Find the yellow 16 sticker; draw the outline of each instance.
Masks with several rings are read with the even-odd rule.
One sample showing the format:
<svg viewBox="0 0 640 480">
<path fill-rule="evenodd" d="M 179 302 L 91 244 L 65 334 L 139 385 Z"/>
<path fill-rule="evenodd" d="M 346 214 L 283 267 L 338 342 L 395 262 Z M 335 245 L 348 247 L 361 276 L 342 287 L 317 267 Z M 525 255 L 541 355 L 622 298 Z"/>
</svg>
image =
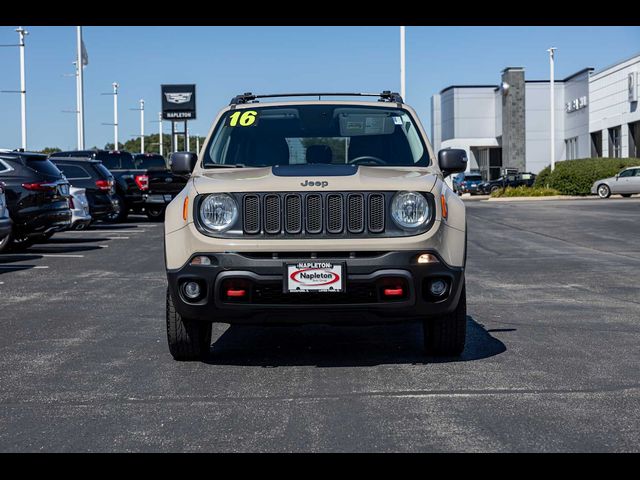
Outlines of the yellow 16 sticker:
<svg viewBox="0 0 640 480">
<path fill-rule="evenodd" d="M 228 126 L 234 127 L 238 126 L 242 127 L 255 126 L 257 123 L 257 111 L 253 110 L 240 110 L 235 112 L 229 116 L 227 122 Z"/>
</svg>

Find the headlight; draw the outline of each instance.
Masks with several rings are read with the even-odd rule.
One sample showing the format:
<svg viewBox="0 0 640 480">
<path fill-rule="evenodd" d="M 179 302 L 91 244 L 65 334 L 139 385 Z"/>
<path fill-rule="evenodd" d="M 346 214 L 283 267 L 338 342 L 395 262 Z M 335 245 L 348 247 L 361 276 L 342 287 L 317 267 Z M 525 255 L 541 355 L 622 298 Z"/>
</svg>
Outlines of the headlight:
<svg viewBox="0 0 640 480">
<path fill-rule="evenodd" d="M 205 228 L 214 232 L 223 232 L 232 226 L 238 218 L 238 208 L 235 200 L 229 194 L 220 193 L 218 194 L 210 194 L 200 203 L 200 220 Z"/>
<path fill-rule="evenodd" d="M 425 197 L 421 194 L 417 192 L 412 192 L 407 191 L 396 193 L 392 201 L 391 210 L 392 218 L 400 227 L 407 228 L 417 228 L 424 224 L 429 218 L 429 206 Z"/>
</svg>

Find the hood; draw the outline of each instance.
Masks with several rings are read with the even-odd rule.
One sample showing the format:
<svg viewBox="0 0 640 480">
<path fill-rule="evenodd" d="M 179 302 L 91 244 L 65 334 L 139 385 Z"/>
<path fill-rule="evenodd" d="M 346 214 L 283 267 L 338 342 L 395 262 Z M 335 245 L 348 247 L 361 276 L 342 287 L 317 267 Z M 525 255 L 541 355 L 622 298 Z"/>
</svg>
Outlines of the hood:
<svg viewBox="0 0 640 480">
<path fill-rule="evenodd" d="M 346 169 L 341 166 L 326 166 L 322 169 L 299 166 L 251 168 L 221 168 L 208 170 L 204 169 L 198 170 L 192 177 L 196 191 L 200 193 L 233 192 L 301 191 L 380 191 L 403 190 L 432 191 L 438 177 L 427 168 L 405 167 L 394 168 L 362 166 Z"/>
<path fill-rule="evenodd" d="M 614 181 L 616 181 L 615 175 L 614 177 L 610 177 L 602 179 L 600 179 L 594 182 L 593 185 L 595 185 L 599 183 L 603 183 Z"/>
</svg>

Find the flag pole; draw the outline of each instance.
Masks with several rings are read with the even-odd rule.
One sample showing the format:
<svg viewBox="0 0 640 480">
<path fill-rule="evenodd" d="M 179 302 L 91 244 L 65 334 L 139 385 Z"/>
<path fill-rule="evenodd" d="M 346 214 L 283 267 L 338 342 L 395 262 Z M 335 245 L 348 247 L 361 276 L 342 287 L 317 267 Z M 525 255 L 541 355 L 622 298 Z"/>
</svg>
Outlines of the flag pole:
<svg viewBox="0 0 640 480">
<path fill-rule="evenodd" d="M 77 74 L 78 72 L 77 85 L 78 121 L 78 149 L 82 150 L 85 148 L 84 127 L 84 103 L 83 80 L 83 69 L 82 46 L 82 27 L 77 25 Z"/>
</svg>

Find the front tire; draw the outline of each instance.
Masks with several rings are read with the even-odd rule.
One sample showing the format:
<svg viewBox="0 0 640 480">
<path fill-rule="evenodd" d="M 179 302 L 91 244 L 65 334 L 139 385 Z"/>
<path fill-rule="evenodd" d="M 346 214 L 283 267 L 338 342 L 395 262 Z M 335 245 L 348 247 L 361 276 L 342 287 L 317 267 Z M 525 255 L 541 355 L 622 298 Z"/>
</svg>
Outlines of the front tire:
<svg viewBox="0 0 640 480">
<path fill-rule="evenodd" d="M 165 211 L 166 207 L 162 206 L 163 207 L 147 207 L 146 210 L 146 214 L 149 220 L 153 221 L 158 222 L 164 221 Z"/>
<path fill-rule="evenodd" d="M 167 290 L 166 297 L 166 312 L 167 334 L 168 343 L 170 352 L 174 359 L 179 361 L 190 360 L 197 360 L 203 358 L 209 351 L 211 340 L 211 336 L 212 324 L 208 322 L 202 322 L 185 319 L 176 311 L 168 288 Z"/>
<path fill-rule="evenodd" d="M 10 233 L 5 236 L 6 237 L 0 238 L 0 253 L 2 253 L 6 251 L 10 248 L 12 242 L 11 241 L 11 233 Z"/>
<path fill-rule="evenodd" d="M 609 198 L 611 194 L 611 191 L 608 185 L 604 184 L 600 184 L 597 188 L 597 193 L 600 198 L 605 199 Z"/>
<path fill-rule="evenodd" d="M 427 355 L 436 356 L 458 356 L 463 352 L 466 339 L 466 288 L 463 284 L 462 290 L 458 304 L 455 310 L 451 313 L 428 319 L 423 322 L 424 342 L 425 351 Z"/>
<path fill-rule="evenodd" d="M 26 234 L 21 234 L 11 233 L 9 240 L 9 250 L 16 252 L 21 252 L 32 246 L 36 242 L 37 238 L 36 236 L 30 236 Z"/>
<path fill-rule="evenodd" d="M 127 220 L 129 212 L 128 208 L 123 197 L 119 194 L 115 194 L 114 197 L 117 201 L 118 206 L 116 210 L 112 212 L 105 216 L 104 220 L 109 223 L 121 223 Z"/>
</svg>

